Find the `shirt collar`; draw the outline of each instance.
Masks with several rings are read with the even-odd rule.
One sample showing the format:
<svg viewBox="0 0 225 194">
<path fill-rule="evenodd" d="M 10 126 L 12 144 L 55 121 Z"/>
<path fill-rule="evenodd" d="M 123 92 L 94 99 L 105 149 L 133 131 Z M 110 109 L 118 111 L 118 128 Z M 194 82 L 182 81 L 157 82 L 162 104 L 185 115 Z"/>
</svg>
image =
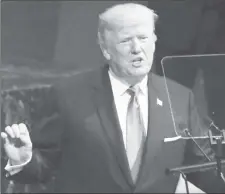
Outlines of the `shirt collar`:
<svg viewBox="0 0 225 194">
<path fill-rule="evenodd" d="M 131 86 L 126 83 L 119 80 L 118 77 L 111 71 L 110 67 L 108 72 L 111 84 L 114 94 L 122 96 L 127 90 L 127 89 Z M 146 75 L 143 80 L 139 83 L 137 84 L 140 88 L 141 93 L 145 95 L 146 95 L 147 91 L 147 84 L 148 76 Z"/>
</svg>

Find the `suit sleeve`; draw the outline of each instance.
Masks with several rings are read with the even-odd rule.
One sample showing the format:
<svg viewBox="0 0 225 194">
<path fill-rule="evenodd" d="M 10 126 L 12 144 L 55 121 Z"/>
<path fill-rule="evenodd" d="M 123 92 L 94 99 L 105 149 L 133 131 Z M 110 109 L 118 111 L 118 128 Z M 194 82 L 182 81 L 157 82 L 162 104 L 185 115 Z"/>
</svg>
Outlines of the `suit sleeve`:
<svg viewBox="0 0 225 194">
<path fill-rule="evenodd" d="M 187 175 L 187 176 L 190 182 L 191 182 L 200 188 L 207 193 L 216 192 L 224 192 L 225 190 L 225 189 L 222 183 L 218 178 L 216 172 L 216 170 L 208 170 L 210 171 L 191 173 Z M 188 109 L 188 127 L 191 131 L 192 136 L 207 136 L 208 134 L 208 128 L 209 127 L 204 124 L 200 114 L 199 115 L 198 109 L 195 103 L 194 96 L 192 92 L 190 92 L 189 102 Z M 202 163 L 209 162 L 207 158 L 204 155 L 194 143 L 192 140 L 188 140 L 187 145 L 186 143 L 186 148 L 184 160 L 184 165 L 198 164 Z M 215 161 L 215 153 L 210 144 L 210 143 L 209 139 L 198 139 L 197 142 L 202 149 L 203 149 L 205 153 L 211 160 L 211 161 Z"/>
<path fill-rule="evenodd" d="M 19 183 L 24 183 L 28 184 L 40 182 L 44 182 L 48 181 L 55 171 L 56 170 L 61 158 L 61 148 L 64 140 L 65 134 L 64 129 L 65 127 L 62 121 L 62 117 L 57 104 L 57 94 L 54 86 L 51 92 L 51 96 L 52 102 L 51 104 L 54 108 L 54 113 L 44 125 L 40 127 L 32 129 L 32 133 L 30 134 L 33 145 L 33 151 L 31 160 L 28 164 L 23 167 L 22 171 L 19 172 L 11 176 L 8 176 L 8 179 L 13 180 Z"/>
</svg>

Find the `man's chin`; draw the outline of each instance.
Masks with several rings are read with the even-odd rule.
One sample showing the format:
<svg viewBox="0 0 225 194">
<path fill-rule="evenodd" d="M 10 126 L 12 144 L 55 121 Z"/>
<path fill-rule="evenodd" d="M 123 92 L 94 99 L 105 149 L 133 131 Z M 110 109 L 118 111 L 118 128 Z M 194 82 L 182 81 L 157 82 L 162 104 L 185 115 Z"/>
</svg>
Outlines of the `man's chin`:
<svg viewBox="0 0 225 194">
<path fill-rule="evenodd" d="M 148 72 L 142 73 L 139 72 L 138 74 L 137 72 L 135 73 L 129 74 L 128 77 L 134 79 L 139 79 L 137 80 L 144 78 L 147 74 L 148 76 Z"/>
<path fill-rule="evenodd" d="M 148 74 L 150 70 L 150 68 L 148 67 L 140 67 L 138 68 L 133 68 L 131 74 L 134 76 L 144 76 Z"/>
</svg>

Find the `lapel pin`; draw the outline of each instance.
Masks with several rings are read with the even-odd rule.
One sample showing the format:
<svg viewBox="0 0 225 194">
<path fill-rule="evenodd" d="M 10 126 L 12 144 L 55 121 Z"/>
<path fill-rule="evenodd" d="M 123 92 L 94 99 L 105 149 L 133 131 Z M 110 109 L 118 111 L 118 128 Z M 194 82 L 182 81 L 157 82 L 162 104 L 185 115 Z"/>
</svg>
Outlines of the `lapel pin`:
<svg viewBox="0 0 225 194">
<path fill-rule="evenodd" d="M 161 101 L 161 100 L 157 98 L 157 105 L 162 106 L 163 106 L 163 101 Z"/>
</svg>

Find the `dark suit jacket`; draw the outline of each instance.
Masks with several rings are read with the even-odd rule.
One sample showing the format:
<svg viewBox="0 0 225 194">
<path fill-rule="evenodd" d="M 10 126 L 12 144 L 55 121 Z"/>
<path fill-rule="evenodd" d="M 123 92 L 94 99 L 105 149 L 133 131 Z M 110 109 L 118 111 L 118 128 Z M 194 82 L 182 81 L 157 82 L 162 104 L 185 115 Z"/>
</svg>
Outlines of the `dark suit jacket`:
<svg viewBox="0 0 225 194">
<path fill-rule="evenodd" d="M 108 71 L 108 66 L 102 68 L 77 75 L 61 82 L 55 88 L 55 92 L 51 99 L 54 100 L 60 114 L 57 120 L 49 124 L 38 134 L 31 134 L 34 148 L 34 153 L 31 162 L 25 167 L 23 171 L 11 177 L 11 178 L 20 182 L 24 182 L 31 183 L 37 181 L 45 181 L 49 176 L 52 169 L 57 167 L 58 171 L 56 182 L 56 186 L 55 191 L 64 193 L 71 192 L 174 192 L 178 181 L 178 175 L 165 175 L 166 168 L 176 167 L 182 165 L 184 161 L 189 162 L 201 162 L 205 159 L 200 152 L 191 144 L 182 140 L 173 142 L 164 143 L 164 138 L 175 136 L 169 103 L 163 78 L 151 73 L 149 75 L 148 87 L 149 93 L 149 104 L 148 133 L 144 151 L 143 160 L 136 185 L 132 182 L 122 138 L 122 135 L 115 109 L 111 87 L 107 71 Z M 200 134 L 202 133 L 192 93 L 184 87 L 171 81 L 168 81 L 168 86 L 170 90 L 172 105 L 175 112 L 175 117 L 182 120 L 191 130 L 193 134 Z M 210 149 L 205 149 L 207 143 L 205 142 L 199 142 L 206 152 L 210 155 Z M 157 102 L 157 98 L 164 103 L 161 107 Z"/>
</svg>

